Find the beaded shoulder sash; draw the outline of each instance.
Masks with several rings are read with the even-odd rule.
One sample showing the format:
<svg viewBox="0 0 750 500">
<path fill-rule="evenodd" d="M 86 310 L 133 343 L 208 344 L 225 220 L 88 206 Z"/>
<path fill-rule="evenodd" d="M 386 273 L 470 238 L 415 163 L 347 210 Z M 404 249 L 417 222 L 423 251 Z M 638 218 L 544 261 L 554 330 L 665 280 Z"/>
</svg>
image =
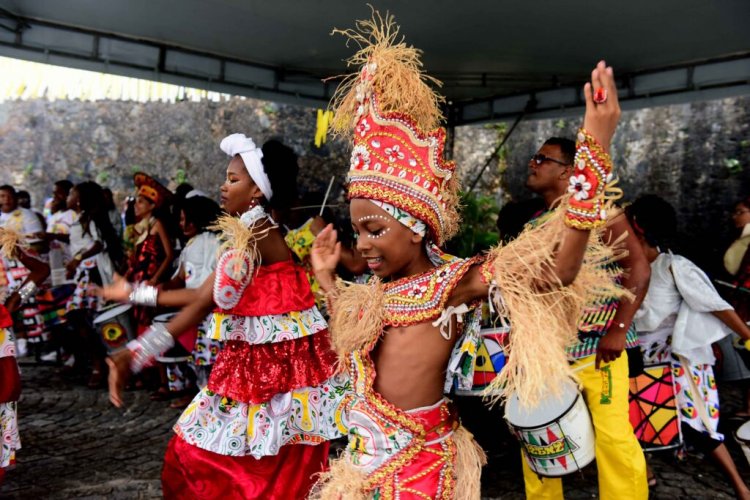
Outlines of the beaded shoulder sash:
<svg viewBox="0 0 750 500">
<path fill-rule="evenodd" d="M 476 263 L 476 259 L 457 259 L 419 275 L 406 277 L 384 285 L 386 318 L 384 323 L 389 326 L 408 326 L 436 319 L 442 312 L 451 294 L 460 280 L 472 266 Z"/>
</svg>

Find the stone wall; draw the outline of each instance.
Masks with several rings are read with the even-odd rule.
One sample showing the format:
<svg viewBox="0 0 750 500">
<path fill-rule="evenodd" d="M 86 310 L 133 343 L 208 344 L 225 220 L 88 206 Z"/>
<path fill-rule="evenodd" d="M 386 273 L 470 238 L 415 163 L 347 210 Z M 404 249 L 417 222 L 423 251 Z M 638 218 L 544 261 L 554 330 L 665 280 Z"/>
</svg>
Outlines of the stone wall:
<svg viewBox="0 0 750 500">
<path fill-rule="evenodd" d="M 729 99 L 659 107 L 624 113 L 613 143 L 613 158 L 628 202 L 643 194 L 654 193 L 666 198 L 677 209 L 681 241 L 680 249 L 710 271 L 719 271 L 721 255 L 734 234 L 729 215 L 736 201 L 750 195 L 750 98 Z M 547 138 L 553 136 L 573 137 L 581 119 L 522 121 L 506 143 L 504 172 L 500 172 L 496 161 L 492 162 L 478 184 L 477 191 L 494 192 L 500 204 L 509 199 L 523 199 L 532 196 L 524 187 L 529 159 Z M 454 156 L 462 171 L 465 182 L 470 182 L 499 142 L 497 129 L 485 126 L 469 126 L 456 128 Z"/>
<path fill-rule="evenodd" d="M 220 140 L 229 133 L 242 132 L 252 137 L 259 145 L 269 138 L 278 138 L 295 149 L 300 156 L 300 184 L 302 190 L 324 190 L 333 173 L 341 174 L 348 162 L 346 147 L 341 143 L 330 143 L 318 149 L 313 144 L 316 121 L 315 110 L 247 99 L 236 98 L 222 102 L 132 103 L 121 101 L 20 101 L 0 103 L 0 183 L 10 183 L 31 192 L 35 205 L 51 193 L 53 181 L 65 178 L 73 181 L 94 180 L 120 193 L 130 193 L 133 173 L 138 170 L 151 174 L 173 189 L 183 177 L 190 183 L 218 199 L 218 188 L 224 180 L 227 158 L 218 147 Z"/>
<path fill-rule="evenodd" d="M 79 181 L 92 178 L 120 193 L 130 193 L 133 171 L 140 170 L 150 173 L 172 187 L 184 176 L 189 183 L 215 196 L 224 176 L 227 161 L 217 144 L 228 133 L 242 131 L 260 143 L 275 136 L 293 147 L 300 156 L 300 190 L 323 191 L 332 175 L 338 180 L 334 200 L 341 201 L 341 183 L 348 164 L 348 146 L 334 141 L 319 149 L 314 146 L 315 116 L 314 110 L 247 99 L 235 98 L 221 102 L 138 103 L 118 101 L 16 101 L 0 103 L 0 181 L 31 191 L 36 205 L 51 192 L 53 181 L 63 178 Z M 683 250 L 709 269 L 716 269 L 724 246 L 732 236 L 728 213 L 735 200 L 750 194 L 750 98 L 738 98 L 625 112 L 612 149 L 627 200 L 648 192 L 661 194 L 676 206 L 685 243 Z M 477 190 L 494 194 L 501 204 L 508 199 L 522 199 L 530 196 L 524 187 L 528 159 L 546 137 L 557 135 L 572 137 L 581 120 L 533 120 L 521 122 L 505 147 L 502 173 L 494 160 L 477 186 Z M 497 128 L 480 125 L 456 128 L 454 154 L 461 177 L 470 182 L 499 141 Z"/>
</svg>

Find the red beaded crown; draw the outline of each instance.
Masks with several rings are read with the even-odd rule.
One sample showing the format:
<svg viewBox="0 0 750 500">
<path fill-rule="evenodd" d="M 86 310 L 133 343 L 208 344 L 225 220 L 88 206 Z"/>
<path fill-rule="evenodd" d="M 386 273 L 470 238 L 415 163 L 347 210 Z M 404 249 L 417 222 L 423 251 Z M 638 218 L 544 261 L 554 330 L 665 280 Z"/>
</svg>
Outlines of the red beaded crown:
<svg viewBox="0 0 750 500">
<path fill-rule="evenodd" d="M 440 85 L 437 81 L 422 74 L 419 50 L 396 40 L 398 29 L 390 15 L 383 19 L 375 12 L 372 20 L 357 22 L 358 31 L 349 30 L 340 32 L 358 42 L 361 48 L 348 62 L 362 67 L 359 72 L 349 77 L 338 89 L 334 99 L 335 115 L 333 123 L 334 131 L 351 133 L 353 145 L 348 182 L 348 198 L 365 198 L 389 203 L 423 221 L 429 227 L 431 239 L 440 246 L 458 230 L 458 184 L 454 175 L 455 163 L 443 159 L 446 133 L 438 125 L 442 116 L 439 105 L 442 99 L 428 86 L 428 81 Z"/>
</svg>

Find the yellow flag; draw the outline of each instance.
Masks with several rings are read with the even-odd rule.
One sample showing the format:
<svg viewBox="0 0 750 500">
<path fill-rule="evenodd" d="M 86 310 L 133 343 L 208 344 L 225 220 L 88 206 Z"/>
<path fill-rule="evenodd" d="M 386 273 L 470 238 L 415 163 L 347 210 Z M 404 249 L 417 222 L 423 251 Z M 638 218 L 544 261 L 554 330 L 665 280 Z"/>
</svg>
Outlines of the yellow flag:
<svg viewBox="0 0 750 500">
<path fill-rule="evenodd" d="M 314 142 L 316 147 L 320 148 L 326 142 L 326 138 L 329 125 L 332 120 L 333 116 L 333 111 L 328 110 L 317 109 L 317 120 L 315 137 Z"/>
</svg>

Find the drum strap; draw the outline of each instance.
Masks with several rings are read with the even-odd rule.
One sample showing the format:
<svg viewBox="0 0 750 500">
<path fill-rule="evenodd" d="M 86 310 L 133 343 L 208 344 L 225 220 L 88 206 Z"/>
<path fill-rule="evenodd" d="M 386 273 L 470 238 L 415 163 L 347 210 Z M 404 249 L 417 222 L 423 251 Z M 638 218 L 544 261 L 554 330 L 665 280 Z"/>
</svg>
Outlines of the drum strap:
<svg viewBox="0 0 750 500">
<path fill-rule="evenodd" d="M 712 426 L 704 403 L 703 395 L 700 391 L 693 377 L 689 362 L 683 355 L 675 354 L 686 373 L 686 377 L 688 381 L 689 388 L 693 395 L 693 401 L 699 417 L 705 427 L 706 431 L 711 432 Z"/>
</svg>

